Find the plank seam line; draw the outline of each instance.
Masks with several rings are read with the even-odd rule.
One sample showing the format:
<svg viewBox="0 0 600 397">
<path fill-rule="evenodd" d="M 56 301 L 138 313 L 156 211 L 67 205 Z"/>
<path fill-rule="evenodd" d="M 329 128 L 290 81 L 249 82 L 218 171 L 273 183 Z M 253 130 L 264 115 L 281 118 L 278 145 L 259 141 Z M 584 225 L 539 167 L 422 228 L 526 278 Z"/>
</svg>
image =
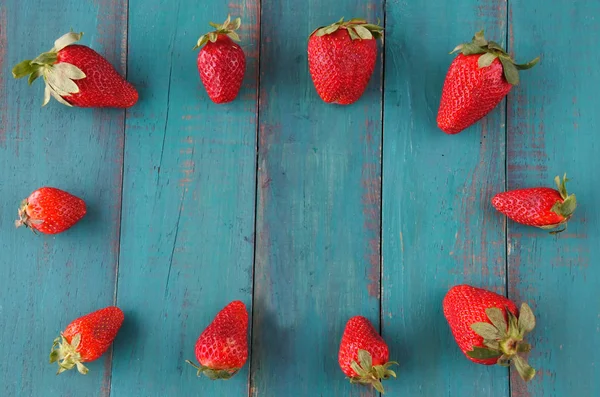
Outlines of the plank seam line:
<svg viewBox="0 0 600 397">
<path fill-rule="evenodd" d="M 262 60 L 261 56 L 262 42 L 262 0 L 257 0 L 257 23 L 258 27 L 257 48 L 258 59 L 255 73 L 256 89 L 256 99 L 255 101 L 256 109 L 255 150 L 255 179 L 254 212 L 254 229 L 252 269 L 251 307 L 250 310 L 251 315 L 250 340 L 248 375 L 247 386 L 248 384 L 248 397 L 252 397 L 253 391 L 253 380 L 252 373 L 254 330 L 255 319 L 254 314 L 255 301 L 256 267 L 258 232 L 258 218 L 259 170 L 260 128 L 260 119 L 261 97 L 260 93 L 261 81 L 261 66 Z"/>
<path fill-rule="evenodd" d="M 504 158 L 504 169 L 505 175 L 504 186 L 504 190 L 508 191 L 508 113 L 509 99 L 508 94 L 504 100 L 505 107 L 504 112 L 504 123 L 505 127 L 504 142 L 505 157 Z M 506 217 L 504 217 L 505 263 L 505 288 L 506 296 L 509 297 L 509 258 L 508 245 L 509 241 L 508 234 L 508 223 Z M 509 48 L 510 40 L 510 9 L 509 0 L 506 0 L 505 35 L 505 47 L 508 53 L 511 49 Z M 512 384 L 511 380 L 512 376 L 512 371 L 510 366 L 508 369 L 508 396 L 512 397 Z"/>
<path fill-rule="evenodd" d="M 117 237 L 116 263 L 115 268 L 115 284 L 113 294 L 113 305 L 117 306 L 119 278 L 121 247 L 121 243 L 123 216 L 124 175 L 125 165 L 126 128 L 128 115 L 129 113 L 127 109 L 123 109 L 123 126 L 122 133 L 123 145 L 121 155 L 122 160 L 120 174 L 121 179 L 120 194 L 120 200 L 118 220 Z M 125 59 L 123 64 L 124 70 L 123 70 L 125 78 L 127 81 L 128 73 L 129 43 L 129 0 L 123 0 L 125 16 L 124 18 L 125 24 L 124 34 L 126 35 L 125 40 Z M 113 369 L 114 347 L 111 345 L 110 351 L 108 359 L 110 364 L 109 374 L 108 389 L 106 395 L 111 397 L 113 382 Z"/>
<path fill-rule="evenodd" d="M 379 219 L 380 217 L 379 238 L 380 243 L 379 246 L 379 331 L 381 336 L 383 333 L 383 252 L 383 203 L 384 163 L 384 117 L 385 85 L 385 66 L 386 44 L 385 33 L 382 45 L 381 70 L 381 77 L 380 81 L 381 87 L 381 108 L 380 112 L 381 118 L 380 123 L 381 129 L 380 148 L 380 182 Z M 383 0 L 382 4 L 383 20 L 384 33 L 387 22 L 387 0 Z"/>
</svg>

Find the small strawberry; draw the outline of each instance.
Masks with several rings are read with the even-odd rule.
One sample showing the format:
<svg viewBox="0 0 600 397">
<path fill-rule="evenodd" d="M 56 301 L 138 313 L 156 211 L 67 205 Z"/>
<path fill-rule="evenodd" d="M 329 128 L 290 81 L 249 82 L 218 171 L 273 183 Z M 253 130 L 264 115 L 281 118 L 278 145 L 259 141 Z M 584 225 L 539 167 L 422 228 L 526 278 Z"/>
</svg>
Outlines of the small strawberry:
<svg viewBox="0 0 600 397">
<path fill-rule="evenodd" d="M 452 52 L 461 51 L 452 63 L 447 74 L 443 88 L 441 101 L 437 117 L 437 122 L 440 129 L 448 134 L 457 134 L 488 114 L 506 96 L 513 86 L 519 83 L 519 70 L 525 70 L 533 67 L 540 60 L 537 58 L 526 64 L 515 64 L 514 60 L 509 56 L 499 44 L 485 39 L 483 31 L 476 33 L 471 43 L 460 44 Z"/>
<path fill-rule="evenodd" d="M 567 178 L 565 174 L 561 182 L 560 176 L 556 176 L 555 180 L 558 190 L 544 187 L 530 188 L 514 190 L 500 193 L 492 198 L 492 204 L 497 210 L 516 222 L 527 225 L 539 227 L 543 229 L 553 229 L 567 222 L 573 214 L 577 205 L 575 194 L 568 195 L 566 187 Z M 564 229 L 551 232 L 553 233 L 562 232 Z"/>
<path fill-rule="evenodd" d="M 219 379 L 229 379 L 238 372 L 245 363 L 248 357 L 247 335 L 248 331 L 248 315 L 245 305 L 240 301 L 233 301 L 220 311 L 209 326 L 202 333 L 195 344 L 195 353 L 199 366 L 186 359 L 186 362 L 198 370 L 197 375 L 203 374 L 212 380 Z"/>
<path fill-rule="evenodd" d="M 487 365 L 492 365 L 496 364 L 508 367 L 512 361 L 520 375 L 525 381 L 531 380 L 535 375 L 535 370 L 517 353 L 525 353 L 531 351 L 531 346 L 523 340 L 525 335 L 533 330 L 535 326 L 535 317 L 529 306 L 524 302 L 519 311 L 514 303 L 505 297 L 492 292 L 467 285 L 458 285 L 450 288 L 443 301 L 443 311 L 455 339 L 460 349 L 467 358 L 476 363 Z"/>
<path fill-rule="evenodd" d="M 197 58 L 197 65 L 201 80 L 211 100 L 218 104 L 230 102 L 237 97 L 243 81 L 246 64 L 245 55 L 241 47 L 232 40 L 241 41 L 236 31 L 241 25 L 241 19 L 237 18 L 232 22 L 229 15 L 225 22 L 221 25 L 210 23 L 216 30 L 208 33 L 200 37 L 194 49 L 202 47 Z"/>
<path fill-rule="evenodd" d="M 22 202 L 18 212 L 19 219 L 15 221 L 15 227 L 26 226 L 45 234 L 58 234 L 70 228 L 76 223 L 83 218 L 86 213 L 86 205 L 83 200 L 69 193 L 53 187 L 42 187 L 30 194 L 29 197 Z"/>
<path fill-rule="evenodd" d="M 80 107 L 103 107 L 126 108 L 133 106 L 138 101 L 138 93 L 132 85 L 123 79 L 109 62 L 99 54 L 87 46 L 73 44 L 81 39 L 83 33 L 70 32 L 56 40 L 52 49 L 31 60 L 26 60 L 16 65 L 12 72 L 16 79 L 28 76 L 30 86 L 39 76 L 43 77 L 46 86 L 44 94 L 43 107 L 49 102 L 51 96 L 64 105 Z"/>
<path fill-rule="evenodd" d="M 343 18 L 331 25 L 319 28 L 311 33 L 308 43 L 308 55 L 309 69 L 316 91 L 324 102 L 345 105 L 354 103 L 362 96 L 374 71 L 377 58 L 377 45 L 376 40 L 382 36 L 383 28 L 377 25 L 369 24 L 364 19 L 352 19 L 346 23 Z"/>
<path fill-rule="evenodd" d="M 396 377 L 395 372 L 388 367 L 399 364 L 397 362 L 388 362 L 389 356 L 388 346 L 366 317 L 356 316 L 348 320 L 341 341 L 338 357 L 338 361 L 341 368 L 345 375 L 349 378 L 351 383 L 357 383 L 365 385 L 371 385 L 381 393 L 385 393 L 381 380 L 387 380 L 390 376 Z"/>
<path fill-rule="evenodd" d="M 61 334 L 60 338 L 55 338 L 50 355 L 50 363 L 57 362 L 59 367 L 57 375 L 76 366 L 78 371 L 82 374 L 87 374 L 88 370 L 82 363 L 93 361 L 97 359 L 105 353 L 112 343 L 116 336 L 124 320 L 124 314 L 118 307 L 111 306 L 96 311 L 81 317 L 71 322 Z"/>
</svg>

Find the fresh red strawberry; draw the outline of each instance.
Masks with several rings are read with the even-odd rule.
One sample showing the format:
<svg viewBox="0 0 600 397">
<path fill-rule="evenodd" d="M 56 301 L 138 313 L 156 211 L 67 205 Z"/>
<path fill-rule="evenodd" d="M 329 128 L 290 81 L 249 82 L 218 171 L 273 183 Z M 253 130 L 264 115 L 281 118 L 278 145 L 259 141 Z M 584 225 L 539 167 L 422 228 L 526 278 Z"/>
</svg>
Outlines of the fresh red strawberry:
<svg viewBox="0 0 600 397">
<path fill-rule="evenodd" d="M 374 71 L 377 57 L 377 46 L 376 39 L 381 37 L 383 28 L 360 19 L 352 19 L 346 23 L 343 18 L 331 25 L 319 28 L 311 33 L 308 43 L 308 58 L 310 74 L 317 92 L 324 102 L 345 105 L 353 103 L 362 96 Z"/>
<path fill-rule="evenodd" d="M 42 75 L 46 85 L 43 106 L 49 102 L 51 96 L 61 103 L 68 106 L 87 107 L 103 107 L 126 108 L 133 106 L 138 101 L 138 93 L 132 85 L 123 79 L 109 62 L 99 54 L 87 46 L 73 44 L 81 39 L 83 33 L 69 32 L 54 42 L 54 46 L 51 50 L 42 54 L 33 60 L 25 60 L 14 67 L 12 73 L 15 78 L 22 78 L 29 75 L 29 85 Z"/>
<path fill-rule="evenodd" d="M 198 377 L 202 373 L 211 379 L 229 379 L 238 372 L 245 363 L 248 357 L 247 335 L 248 331 L 248 315 L 245 305 L 240 301 L 233 301 L 220 311 L 209 326 L 204 330 L 196 342 L 195 353 L 199 366 L 188 360 L 186 362 L 198 369 Z"/>
<path fill-rule="evenodd" d="M 508 366 L 512 361 L 523 380 L 530 381 L 536 373 L 518 353 L 525 353 L 531 351 L 531 346 L 523 340 L 525 335 L 533 330 L 535 326 L 535 317 L 529 306 L 524 302 L 519 311 L 514 303 L 505 297 L 490 291 L 466 285 L 458 285 L 450 288 L 443 301 L 443 311 L 455 339 L 462 352 L 472 361 L 479 364 Z"/>
<path fill-rule="evenodd" d="M 221 25 L 210 23 L 216 30 L 208 33 L 200 37 L 194 49 L 202 47 L 197 58 L 197 65 L 201 80 L 211 100 L 218 104 L 230 102 L 237 97 L 243 81 L 246 63 L 245 55 L 241 47 L 232 40 L 241 41 L 235 30 L 240 29 L 241 19 L 237 18 L 232 22 L 229 15 L 225 22 Z"/>
<path fill-rule="evenodd" d="M 447 74 L 443 88 L 441 101 L 437 117 L 437 121 L 439 128 L 448 134 L 457 134 L 488 114 L 506 96 L 513 86 L 519 83 L 519 70 L 524 70 L 532 67 L 539 61 L 539 57 L 526 64 L 516 64 L 499 44 L 485 39 L 483 31 L 476 33 L 471 43 L 462 44 L 456 47 L 453 52 L 461 51 L 452 63 Z"/>
<path fill-rule="evenodd" d="M 568 195 L 566 187 L 567 178 L 565 174 L 561 182 L 560 176 L 556 176 L 555 180 L 558 190 L 544 187 L 530 188 L 514 190 L 500 193 L 492 198 L 492 204 L 497 210 L 516 222 L 527 225 L 539 227 L 545 229 L 553 229 L 567 222 L 571 217 L 575 210 L 577 205 L 575 194 Z M 565 230 L 563 229 L 552 233 L 554 233 Z"/>
<path fill-rule="evenodd" d="M 88 370 L 82 363 L 93 361 L 97 359 L 105 353 L 112 343 L 116 336 L 124 320 L 124 314 L 118 307 L 110 306 L 96 311 L 81 317 L 71 322 L 61 334 L 60 338 L 56 338 L 52 347 L 50 358 L 50 363 L 57 362 L 59 367 L 58 374 L 76 367 L 81 374 L 87 374 Z"/>
<path fill-rule="evenodd" d="M 389 355 L 388 346 L 366 317 L 356 316 L 348 320 L 341 341 L 338 357 L 338 361 L 341 368 L 345 375 L 347 375 L 351 383 L 357 383 L 365 385 L 371 385 L 379 392 L 384 393 L 384 389 L 381 381 L 387 379 L 391 376 L 396 377 L 395 372 L 388 367 L 398 364 L 395 362 L 389 362 Z"/>
<path fill-rule="evenodd" d="M 19 219 L 15 223 L 16 227 L 26 226 L 45 234 L 55 234 L 60 233 L 70 228 L 81 219 L 86 213 L 86 205 L 83 200 L 71 194 L 56 188 L 50 187 L 42 187 L 33 192 L 29 197 L 22 202 L 18 212 Z"/>
</svg>

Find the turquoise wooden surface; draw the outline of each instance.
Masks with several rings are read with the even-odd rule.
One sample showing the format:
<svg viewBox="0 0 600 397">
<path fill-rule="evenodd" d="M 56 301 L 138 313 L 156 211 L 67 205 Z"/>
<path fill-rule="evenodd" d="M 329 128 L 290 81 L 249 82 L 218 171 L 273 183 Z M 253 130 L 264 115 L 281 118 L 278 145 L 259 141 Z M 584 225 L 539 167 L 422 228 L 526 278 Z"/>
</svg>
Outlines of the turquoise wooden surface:
<svg viewBox="0 0 600 397">
<path fill-rule="evenodd" d="M 337 348 L 346 319 L 359 313 L 371 319 L 389 343 L 392 358 L 400 361 L 397 380 L 386 381 L 387 396 L 599 396 L 598 365 L 592 351 L 600 346 L 599 256 L 600 214 L 595 208 L 597 156 L 599 56 L 594 50 L 600 29 L 600 4 L 592 0 L 571 3 L 535 0 L 463 0 L 444 4 L 431 0 L 404 2 L 389 0 L 322 2 L 312 0 L 205 2 L 152 0 L 42 1 L 1 0 L 0 5 L 0 261 L 0 332 L 4 359 L 0 364 L 0 396 L 352 396 L 376 394 L 347 382 L 337 365 Z M 506 369 L 473 365 L 457 350 L 441 312 L 441 298 L 450 285 L 465 282 L 487 287 L 532 304 L 538 318 L 530 361 L 539 374 L 527 387 Z M 54 103 L 41 110 L 42 86 L 13 80 L 10 71 L 14 64 L 50 48 L 54 39 L 70 28 L 85 31 L 83 42 L 106 56 L 139 89 L 141 101 L 129 111 L 69 109 Z M 541 64 L 522 74 L 522 83 L 484 121 L 458 135 L 446 136 L 434 125 L 442 84 L 452 57 L 446 53 L 481 28 L 525 61 L 541 54 Z M 386 36 L 375 75 L 361 100 L 348 108 L 323 104 L 313 89 L 306 63 L 306 41 L 311 30 L 341 17 L 365 16 L 385 24 Z M 195 339 L 217 312 L 232 299 L 243 299 L 251 313 L 251 358 L 239 375 L 226 383 L 199 379 L 183 360 L 193 357 Z M 249 59 L 243 88 L 236 103 L 212 105 L 201 87 L 191 47 L 212 21 L 221 23 L 228 13 L 243 17 L 242 45 Z M 488 204 L 493 193 L 509 188 L 551 184 L 553 177 L 566 171 L 573 177 L 570 187 L 581 205 L 565 233 L 557 236 L 507 222 Z M 70 372 L 57 377 L 47 359 L 52 339 L 76 316 L 116 302 L 125 311 L 126 321 L 111 351 L 90 367 L 87 377 Z M 87 200 L 89 213 L 79 225 L 53 238 L 13 228 L 18 202 L 40 185 L 61 187 Z"/>
<path fill-rule="evenodd" d="M 2 275 L 0 279 L 0 335 L 3 359 L 0 365 L 0 395 L 5 396 L 42 396 L 107 395 L 110 389 L 111 377 L 111 352 L 90 366 L 90 377 L 69 376 L 62 378 L 55 376 L 56 368 L 47 363 L 52 341 L 66 324 L 75 317 L 113 303 L 119 248 L 124 112 L 119 110 L 75 110 L 53 103 L 41 110 L 43 84 L 27 87 L 26 82 L 13 80 L 11 70 L 16 62 L 36 56 L 52 47 L 53 41 L 72 27 L 85 32 L 83 42 L 96 48 L 120 70 L 124 70 L 126 52 L 123 45 L 126 29 L 125 4 L 117 1 L 82 2 L 74 0 L 57 3 L 40 1 L 24 3 L 9 1 L 0 2 L 0 96 L 2 103 L 0 113 L 0 189 L 2 200 L 0 211 L 0 267 Z M 36 236 L 29 230 L 14 230 L 15 206 L 40 185 L 55 186 L 72 192 L 87 202 L 88 214 L 77 227 L 59 236 Z"/>
<path fill-rule="evenodd" d="M 600 165 L 597 137 L 600 121 L 598 109 L 598 88 L 600 84 L 600 71 L 594 66 L 600 59 L 598 53 L 585 50 L 596 43 L 600 30 L 600 3 L 592 0 L 557 4 L 552 9 L 528 1 L 516 0 L 510 2 L 510 44 L 524 56 L 541 54 L 540 68 L 525 79 L 510 101 L 508 108 L 507 175 L 509 188 L 526 186 L 543 181 L 550 183 L 554 176 L 567 172 L 572 179 L 570 189 L 577 197 L 579 208 L 567 230 L 558 236 L 536 233 L 513 223 L 508 223 L 508 245 L 509 295 L 516 299 L 527 299 L 532 303 L 538 317 L 538 328 L 534 335 L 536 348 L 531 355 L 531 364 L 540 368 L 539 376 L 525 387 L 513 376 L 511 380 L 513 396 L 600 396 L 600 371 L 593 351 L 600 345 L 600 299 L 598 293 L 600 282 L 600 248 L 597 243 L 600 236 L 600 214 L 596 204 L 600 195 L 596 172 Z"/>
</svg>

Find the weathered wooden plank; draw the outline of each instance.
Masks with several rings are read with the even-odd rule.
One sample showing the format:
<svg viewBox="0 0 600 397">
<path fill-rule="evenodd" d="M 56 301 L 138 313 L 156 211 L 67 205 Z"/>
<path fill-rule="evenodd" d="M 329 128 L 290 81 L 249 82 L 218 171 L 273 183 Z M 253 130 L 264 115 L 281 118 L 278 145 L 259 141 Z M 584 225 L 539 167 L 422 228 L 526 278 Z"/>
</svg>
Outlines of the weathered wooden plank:
<svg viewBox="0 0 600 397">
<path fill-rule="evenodd" d="M 0 363 L 0 383 L 3 396 L 108 396 L 110 392 L 111 354 L 89 365 L 90 373 L 85 377 L 72 372 L 56 376 L 56 366 L 48 364 L 48 356 L 53 340 L 68 323 L 78 316 L 113 303 L 119 235 L 124 112 L 119 110 L 70 109 L 54 101 L 45 108 L 41 108 L 43 85 L 41 81 L 28 88 L 26 81 L 14 81 L 10 70 L 19 61 L 33 57 L 52 47 L 53 41 L 72 27 L 85 32 L 82 43 L 90 46 L 105 56 L 119 71 L 124 72 L 126 49 L 124 38 L 126 32 L 125 1 L 103 0 L 96 2 L 82 2 L 71 0 L 55 3 L 40 1 L 23 2 L 8 0 L 0 2 L 0 166 L 1 171 L 0 244 L 0 318 L 0 334 L 6 359 Z M 71 230 L 54 237 L 33 234 L 25 230 L 15 230 L 12 226 L 19 202 L 35 189 L 43 185 L 57 186 L 81 197 L 88 203 L 88 215 Z"/>
<path fill-rule="evenodd" d="M 391 344 L 392 357 L 402 363 L 398 371 L 399 380 L 389 387 L 390 395 L 457 396 L 495 396 L 508 395 L 507 371 L 502 368 L 479 366 L 468 361 L 457 348 L 442 313 L 442 298 L 451 285 L 467 283 L 492 289 L 500 293 L 505 292 L 505 241 L 503 221 L 495 215 L 489 204 L 491 196 L 504 187 L 505 136 L 504 105 L 499 106 L 481 122 L 456 136 L 448 136 L 436 127 L 436 117 L 444 79 L 453 57 L 447 54 L 457 44 L 470 40 L 475 31 L 485 29 L 487 36 L 502 43 L 506 36 L 506 1 L 474 0 L 446 3 L 425 0 L 417 2 L 387 2 L 386 17 L 386 46 L 383 169 L 383 314 L 383 335 Z"/>
<path fill-rule="evenodd" d="M 597 90 L 600 85 L 600 72 L 596 66 L 600 61 L 600 55 L 595 50 L 600 32 L 600 3 L 592 0 L 570 3 L 514 0 L 510 2 L 510 46 L 520 58 L 542 56 L 540 64 L 523 76 L 521 85 L 508 103 L 508 188 L 514 188 L 552 184 L 553 177 L 567 172 L 573 179 L 570 188 L 577 196 L 579 207 L 566 231 L 555 237 L 543 231 L 508 222 L 509 293 L 513 299 L 531 302 L 539 321 L 531 340 L 534 346 L 530 361 L 538 370 L 537 376 L 527 387 L 512 373 L 512 396 L 600 396 L 600 383 L 597 360 L 593 352 L 598 345 L 600 325 L 600 301 L 598 297 L 600 249 L 597 242 L 600 237 L 600 217 L 596 203 L 600 192 L 595 171 L 600 167 L 597 138 L 600 121 Z"/>
<path fill-rule="evenodd" d="M 257 226 L 257 238 L 251 391 L 254 396 L 324 396 L 371 395 L 371 391 L 349 384 L 337 365 L 337 353 L 344 325 L 350 316 L 361 314 L 369 318 L 378 327 L 379 317 L 381 83 L 381 75 L 378 69 L 361 101 L 349 106 L 328 105 L 322 102 L 314 90 L 308 70 L 306 50 L 308 37 L 313 29 L 333 22 L 341 17 L 365 17 L 373 21 L 383 17 L 381 1 L 362 2 L 351 0 L 340 2 L 262 0 L 262 29 Z"/>
<path fill-rule="evenodd" d="M 227 382 L 212 382 L 205 378 L 197 380 L 195 370 L 183 361 L 193 358 L 196 339 L 218 311 L 231 300 L 240 299 L 251 307 L 255 194 L 258 36 L 258 3 L 252 0 L 226 4 L 211 1 L 201 7 L 194 1 L 131 0 L 128 69 L 131 81 L 140 87 L 140 104 L 128 114 L 126 128 L 124 198 L 118 300 L 130 319 L 116 348 L 113 378 L 113 395 L 120 396 L 230 395 L 248 394 L 248 365 L 235 377 Z M 222 22 L 228 13 L 242 18 L 242 45 L 248 57 L 245 83 L 238 99 L 231 104 L 215 105 L 209 99 L 201 85 L 195 62 L 197 53 L 191 50 L 199 36 L 210 29 L 209 21 Z"/>
</svg>

